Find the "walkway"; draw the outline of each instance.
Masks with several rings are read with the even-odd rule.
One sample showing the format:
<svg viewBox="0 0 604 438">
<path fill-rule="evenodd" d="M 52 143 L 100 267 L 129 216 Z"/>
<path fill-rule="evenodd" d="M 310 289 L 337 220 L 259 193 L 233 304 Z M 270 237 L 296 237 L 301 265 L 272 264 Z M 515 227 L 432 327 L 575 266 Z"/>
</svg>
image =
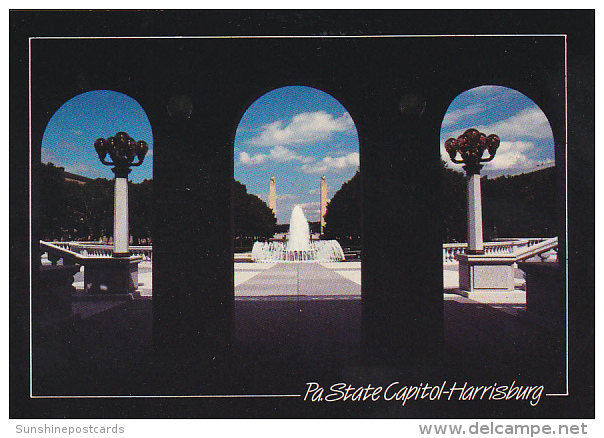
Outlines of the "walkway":
<svg viewBox="0 0 604 438">
<path fill-rule="evenodd" d="M 357 300 L 361 298 L 361 262 L 303 263 L 255 263 L 237 262 L 234 267 L 234 291 L 236 300 L 304 300 L 349 299 Z M 510 298 L 503 293 L 489 299 L 471 300 L 462 297 L 455 292 L 459 285 L 457 265 L 448 265 L 443 268 L 444 301 L 452 301 L 488 304 L 493 308 L 514 315 L 527 307 L 524 295 L 520 290 Z M 107 300 L 90 301 L 83 299 L 79 299 L 73 302 L 73 312 L 84 318 L 116 306 L 121 301 Z M 141 297 L 152 297 L 152 263 L 143 261 L 139 266 L 139 292 Z M 83 296 L 84 284 L 83 268 L 74 278 L 74 284 L 79 296 Z M 516 275 L 518 287 L 523 282 L 522 271 L 517 270 Z"/>
<path fill-rule="evenodd" d="M 346 270 L 342 268 L 343 263 L 262 263 L 258 264 L 250 263 L 236 263 L 235 268 L 235 294 L 236 298 L 266 297 L 295 298 L 301 299 L 360 298 L 361 294 L 360 279 L 360 263 L 352 265 Z"/>
</svg>

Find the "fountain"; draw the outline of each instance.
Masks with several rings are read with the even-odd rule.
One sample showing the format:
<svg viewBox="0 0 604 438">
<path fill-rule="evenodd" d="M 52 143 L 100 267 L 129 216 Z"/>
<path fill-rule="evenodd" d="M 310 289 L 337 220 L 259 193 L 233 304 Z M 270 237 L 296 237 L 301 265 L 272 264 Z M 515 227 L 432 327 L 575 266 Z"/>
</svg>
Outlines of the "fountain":
<svg viewBox="0 0 604 438">
<path fill-rule="evenodd" d="M 277 241 L 267 242 L 255 242 L 252 249 L 252 261 L 259 262 L 283 261 L 292 262 L 323 262 L 340 261 L 344 260 L 344 255 L 340 244 L 335 240 L 326 240 L 312 241 L 310 238 L 309 225 L 300 206 L 296 205 L 293 210 L 290 221 L 290 228 L 286 242 Z"/>
</svg>

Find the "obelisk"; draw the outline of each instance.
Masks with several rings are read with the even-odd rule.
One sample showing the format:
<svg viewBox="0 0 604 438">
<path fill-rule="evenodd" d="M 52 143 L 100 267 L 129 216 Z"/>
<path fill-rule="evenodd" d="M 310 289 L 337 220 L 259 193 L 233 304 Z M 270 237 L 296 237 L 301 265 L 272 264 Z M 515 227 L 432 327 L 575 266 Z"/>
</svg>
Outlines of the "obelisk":
<svg viewBox="0 0 604 438">
<path fill-rule="evenodd" d="M 276 218 L 277 215 L 276 198 L 276 186 L 275 177 L 271 176 L 270 180 L 269 191 L 269 206 Z"/>
<path fill-rule="evenodd" d="M 327 189 L 326 178 L 323 174 L 320 181 L 320 231 L 321 235 L 323 235 L 325 224 L 325 217 L 328 199 L 327 201 Z"/>
</svg>

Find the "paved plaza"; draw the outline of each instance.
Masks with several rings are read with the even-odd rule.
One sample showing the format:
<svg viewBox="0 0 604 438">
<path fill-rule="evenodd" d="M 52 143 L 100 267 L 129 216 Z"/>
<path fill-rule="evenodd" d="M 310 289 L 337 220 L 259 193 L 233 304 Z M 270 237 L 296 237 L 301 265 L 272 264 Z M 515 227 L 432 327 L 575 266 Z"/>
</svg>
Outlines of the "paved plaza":
<svg viewBox="0 0 604 438">
<path fill-rule="evenodd" d="M 346 262 L 304 263 L 272 262 L 263 263 L 239 262 L 234 263 L 234 285 L 235 297 L 244 299 L 263 298 L 312 298 L 345 298 L 356 299 L 361 297 L 361 261 L 347 261 Z M 496 295 L 480 297 L 474 300 L 484 303 L 495 304 L 514 304 L 522 306 L 526 303 L 523 288 L 524 281 L 522 271 L 516 269 L 516 291 L 510 294 L 503 292 Z M 139 264 L 138 281 L 138 291 L 141 297 L 152 297 L 153 283 L 152 262 L 143 262 Z M 459 277 L 457 265 L 445 265 L 443 271 L 443 290 L 445 299 L 458 295 Z M 74 286 L 81 294 L 84 290 L 84 267 L 74 278 Z"/>
<path fill-rule="evenodd" d="M 100 297 L 75 299 L 72 311 L 80 317 L 72 328 L 56 334 L 37 346 L 37 357 L 44 366 L 36 368 L 36 388 L 41 394 L 103 394 L 110 393 L 146 394 L 150 391 L 157 394 L 297 394 L 304 389 L 300 382 L 315 381 L 337 382 L 362 376 L 369 381 L 397 381 L 404 376 L 411 381 L 426 381 L 446 374 L 446 379 L 473 379 L 482 383 L 504 378 L 513 381 L 520 375 L 527 381 L 544 381 L 542 370 L 551 370 L 546 379 L 553 390 L 560 390 L 558 367 L 564 350 L 554 333 L 526 320 L 518 310 L 526 308 L 524 303 L 483 303 L 452 293 L 456 285 L 456 267 L 448 266 L 444 269 L 443 312 L 445 349 L 432 360 L 429 355 L 408 361 L 382 363 L 373 357 L 362 338 L 361 262 L 321 263 L 256 263 L 236 262 L 234 272 L 235 298 L 231 357 L 221 359 L 220 365 L 201 363 L 199 370 L 213 370 L 221 376 L 209 378 L 191 364 L 175 362 L 165 365 L 153 355 L 152 326 L 152 266 L 142 262 L 139 272 L 140 298 L 126 301 Z M 118 358 L 125 371 L 107 371 L 108 358 Z M 78 293 L 83 295 L 83 273 L 79 272 L 74 280 Z M 545 343 L 554 347 L 545 349 L 532 347 Z M 77 367 L 73 367 L 69 357 L 77 357 Z M 175 375 L 187 377 L 178 380 Z"/>
<path fill-rule="evenodd" d="M 320 263 L 295 263 L 279 262 L 257 263 L 241 261 L 234 263 L 234 291 L 236 300 L 286 300 L 361 300 L 361 261 L 355 261 Z M 469 300 L 459 294 L 458 270 L 456 265 L 446 265 L 443 270 L 443 297 L 444 301 L 472 302 L 490 305 L 493 308 L 513 315 L 526 308 L 525 292 L 521 289 L 524 281 L 522 271 L 517 270 L 516 275 L 517 290 L 511 293 L 486 294 Z M 85 299 L 83 267 L 73 280 L 79 298 L 73 302 L 73 312 L 84 318 L 111 308 L 119 304 L 119 300 L 98 300 L 90 301 Z M 139 283 L 138 292 L 141 298 L 150 298 L 152 294 L 153 279 L 151 262 L 141 262 L 138 277 Z"/>
<path fill-rule="evenodd" d="M 265 297 L 295 297 L 299 299 L 360 298 L 361 294 L 361 271 L 360 262 L 323 263 L 235 263 L 235 298 Z"/>
</svg>

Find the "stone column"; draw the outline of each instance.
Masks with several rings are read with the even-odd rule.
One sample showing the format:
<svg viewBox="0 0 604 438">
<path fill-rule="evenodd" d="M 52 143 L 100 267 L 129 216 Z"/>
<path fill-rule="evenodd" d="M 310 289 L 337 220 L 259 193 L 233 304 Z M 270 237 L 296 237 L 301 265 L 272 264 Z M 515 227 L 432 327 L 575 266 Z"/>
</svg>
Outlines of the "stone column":
<svg viewBox="0 0 604 438">
<path fill-rule="evenodd" d="M 273 212 L 276 218 L 277 213 L 276 200 L 276 185 L 275 178 L 273 175 L 270 180 L 269 189 L 269 206 L 270 208 Z"/>
<path fill-rule="evenodd" d="M 128 168 L 126 172 L 115 172 L 116 176 L 115 180 L 114 203 L 114 243 L 113 257 L 129 257 L 129 251 L 128 246 L 129 242 L 129 221 L 128 198 L 128 183 L 127 176 L 130 170 Z"/>
<path fill-rule="evenodd" d="M 467 205 L 467 216 L 468 228 L 467 233 L 468 245 L 467 254 L 484 254 L 482 223 L 481 189 L 480 174 L 478 173 L 472 173 L 468 172 Z"/>
<path fill-rule="evenodd" d="M 323 174 L 320 181 L 320 232 L 322 236 L 324 232 L 325 222 L 325 217 L 327 205 L 327 189 L 326 178 Z"/>
</svg>

